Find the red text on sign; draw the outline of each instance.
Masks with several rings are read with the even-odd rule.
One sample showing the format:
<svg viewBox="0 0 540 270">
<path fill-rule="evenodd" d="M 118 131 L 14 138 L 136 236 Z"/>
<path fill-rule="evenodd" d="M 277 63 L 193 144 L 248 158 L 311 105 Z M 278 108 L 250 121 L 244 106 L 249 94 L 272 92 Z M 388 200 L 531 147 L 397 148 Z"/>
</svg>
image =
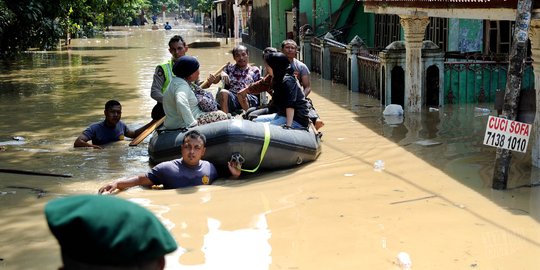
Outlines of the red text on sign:
<svg viewBox="0 0 540 270">
<path fill-rule="evenodd" d="M 518 122 L 513 122 L 510 124 L 510 128 L 509 132 L 512 133 L 519 135 L 529 136 L 529 131 L 530 125 Z"/>
<path fill-rule="evenodd" d="M 508 124 L 508 120 L 506 119 L 494 117 L 490 117 L 489 121 L 488 122 L 488 126 L 491 130 L 492 129 L 503 131 L 506 131 Z"/>
</svg>

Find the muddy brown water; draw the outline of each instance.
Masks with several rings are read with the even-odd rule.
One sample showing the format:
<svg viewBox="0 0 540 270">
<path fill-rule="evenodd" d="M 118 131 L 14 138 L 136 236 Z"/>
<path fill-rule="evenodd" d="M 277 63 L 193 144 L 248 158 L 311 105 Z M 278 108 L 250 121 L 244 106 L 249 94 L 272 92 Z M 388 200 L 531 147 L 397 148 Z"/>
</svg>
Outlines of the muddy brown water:
<svg viewBox="0 0 540 270">
<path fill-rule="evenodd" d="M 413 269 L 538 269 L 540 265 L 540 187 L 528 187 L 540 174 L 531 167 L 529 154 L 514 154 L 510 174 L 509 191 L 495 191 L 490 188 L 495 150 L 482 144 L 487 116 L 475 114 L 474 106 L 493 108 L 491 104 L 477 104 L 469 106 L 446 106 L 438 111 L 407 114 L 404 119 L 384 118 L 377 100 L 347 91 L 345 86 L 326 81 L 312 74 L 313 92 L 311 97 L 325 123 L 321 156 L 314 162 L 292 169 L 270 172 L 238 180 L 219 180 L 213 185 L 174 190 L 152 190 L 133 188 L 116 195 L 144 205 L 159 216 L 179 243 L 179 250 L 167 256 L 167 269 L 400 269 L 395 259 L 399 252 L 409 253 Z M 103 150 L 72 149 L 73 141 L 88 124 L 103 119 L 103 103 L 110 99 L 117 99 L 123 104 L 123 120 L 133 128 L 147 123 L 154 101 L 148 96 L 155 65 L 168 59 L 167 41 L 174 34 L 183 34 L 188 42 L 212 39 L 191 25 L 186 24 L 171 31 L 153 31 L 148 28 L 124 28 L 104 38 L 73 40 L 69 50 L 27 53 L 16 59 L 2 62 L 0 76 L 0 168 L 14 169 L 74 175 L 68 178 L 0 173 L 0 269 L 55 269 L 61 264 L 58 244 L 49 232 L 43 214 L 43 206 L 52 199 L 75 194 L 95 193 L 101 185 L 115 179 L 143 173 L 148 169 L 147 142 L 135 147 L 128 147 L 128 141 L 111 144 Z M 192 48 L 187 53 L 200 58 L 202 78 L 233 59 L 229 52 L 235 42 L 222 40 L 221 48 Z M 379 160 L 384 162 L 383 170 L 374 170 L 374 163 Z M 252 61 L 260 65 L 259 52 L 252 52 Z M 13 141 L 13 136 L 22 136 L 24 141 Z"/>
</svg>

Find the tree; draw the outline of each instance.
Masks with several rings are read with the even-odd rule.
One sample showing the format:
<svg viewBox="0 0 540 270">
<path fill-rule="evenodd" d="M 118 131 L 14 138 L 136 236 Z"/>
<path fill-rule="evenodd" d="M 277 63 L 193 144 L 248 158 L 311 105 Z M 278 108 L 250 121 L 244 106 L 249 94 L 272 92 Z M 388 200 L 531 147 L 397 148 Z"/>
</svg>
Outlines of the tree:
<svg viewBox="0 0 540 270">
<path fill-rule="evenodd" d="M 130 23 L 138 14 L 143 7 L 148 4 L 146 0 L 98 0 L 103 3 L 103 7 L 104 21 L 106 27 L 116 25 L 126 25 Z"/>
<path fill-rule="evenodd" d="M 149 8 L 153 15 L 154 14 L 161 14 L 162 10 L 162 6 L 165 5 L 168 11 L 178 11 L 178 7 L 179 5 L 177 0 L 150 0 L 149 6 L 151 6 Z"/>
<path fill-rule="evenodd" d="M 213 2 L 212 0 L 198 0 L 197 7 L 198 10 L 202 13 L 203 13 L 207 14 L 211 12 L 212 8 Z"/>
<path fill-rule="evenodd" d="M 21 0 L 17 1 L 7 0 L 0 0 L 0 53 L 25 51 L 30 48 L 45 49 L 55 48 L 61 37 L 68 37 L 72 34 L 76 36 L 80 35 L 91 36 L 96 31 L 100 31 L 112 25 L 127 25 L 145 8 L 149 8 L 151 0 L 29 0 Z"/>
<path fill-rule="evenodd" d="M 4 53 L 7 52 L 20 51 L 32 48 L 49 49 L 54 48 L 59 38 L 62 34 L 62 30 L 57 19 L 59 17 L 58 0 L 28 0 L 14 1 L 0 0 L 0 52 Z"/>
</svg>

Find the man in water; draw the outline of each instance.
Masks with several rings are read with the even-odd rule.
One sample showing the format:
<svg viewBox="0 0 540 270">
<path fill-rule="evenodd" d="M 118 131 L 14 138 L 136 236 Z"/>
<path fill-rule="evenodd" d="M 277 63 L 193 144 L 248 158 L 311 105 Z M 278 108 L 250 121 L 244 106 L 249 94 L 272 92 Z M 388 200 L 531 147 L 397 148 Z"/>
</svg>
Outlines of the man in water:
<svg viewBox="0 0 540 270">
<path fill-rule="evenodd" d="M 109 100 L 105 105 L 104 113 L 105 117 L 105 121 L 98 122 L 91 125 L 75 140 L 74 147 L 91 147 L 99 149 L 102 149 L 101 145 L 116 141 L 124 140 L 124 137 L 135 138 L 147 128 L 152 123 L 149 123 L 142 127 L 134 131 L 130 129 L 120 120 L 121 118 L 122 108 L 120 103 L 115 100 Z M 92 140 L 92 143 L 88 142 Z"/>
<path fill-rule="evenodd" d="M 166 22 L 165 26 L 164 27 L 165 30 L 171 30 L 172 28 L 172 26 L 168 23 L 170 22 Z"/>
<path fill-rule="evenodd" d="M 185 133 L 183 143 L 181 147 L 181 154 L 182 158 L 169 161 L 158 164 L 147 173 L 142 175 L 135 176 L 125 179 L 121 179 L 105 185 L 98 190 L 99 194 L 109 193 L 135 186 L 142 186 L 163 185 L 163 188 L 168 189 L 182 188 L 200 185 L 210 185 L 218 176 L 217 171 L 213 164 L 202 159 L 205 152 L 206 139 L 204 135 L 195 130 L 192 130 Z M 237 178 L 241 172 L 240 164 L 231 160 L 228 164 L 229 170 L 233 178 Z"/>
<path fill-rule="evenodd" d="M 157 218 L 148 210 L 132 202 L 113 196 L 83 195 L 77 195 L 53 200 L 46 204 L 44 211 L 46 219 L 51 232 L 56 238 L 60 246 L 63 266 L 59 268 L 67 270 L 78 269 L 93 269 L 97 270 L 114 269 L 137 269 L 156 270 L 165 268 L 165 255 L 177 249 L 177 245 L 171 234 Z"/>
</svg>

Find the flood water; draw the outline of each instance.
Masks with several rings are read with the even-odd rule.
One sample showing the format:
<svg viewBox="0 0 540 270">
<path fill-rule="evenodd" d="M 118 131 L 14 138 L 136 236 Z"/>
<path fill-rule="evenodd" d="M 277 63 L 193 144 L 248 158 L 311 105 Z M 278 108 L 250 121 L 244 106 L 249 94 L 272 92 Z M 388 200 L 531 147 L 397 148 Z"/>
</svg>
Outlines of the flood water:
<svg viewBox="0 0 540 270">
<path fill-rule="evenodd" d="M 413 269 L 538 269 L 540 265 L 540 187 L 529 186 L 538 182 L 540 173 L 530 165 L 530 153 L 513 155 L 508 191 L 495 191 L 490 188 L 496 149 L 481 145 L 488 116 L 475 113 L 474 106 L 493 108 L 492 104 L 478 104 L 467 106 L 446 106 L 437 111 L 405 115 L 404 119 L 384 118 L 378 100 L 347 91 L 345 86 L 326 81 L 313 74 L 311 97 L 325 123 L 321 155 L 317 161 L 292 169 L 265 173 L 236 180 L 219 180 L 214 185 L 174 190 L 152 190 L 133 188 L 115 195 L 140 203 L 158 215 L 170 230 L 180 246 L 179 250 L 167 256 L 167 269 L 400 269 L 395 258 L 400 251 L 410 254 Z M 174 34 L 182 34 L 188 43 L 212 38 L 187 24 L 178 29 L 153 31 L 148 28 L 126 28 L 104 38 L 72 40 L 71 48 L 52 52 L 31 52 L 13 60 L 1 62 L 0 78 L 0 168 L 72 175 L 71 178 L 0 173 L 0 269 L 56 269 L 61 263 L 58 244 L 49 232 L 43 214 L 43 206 L 52 199 L 75 194 L 95 193 L 100 186 L 114 179 L 145 173 L 148 169 L 147 140 L 136 147 L 128 147 L 128 141 L 112 144 L 101 150 L 72 148 L 73 142 L 86 126 L 103 118 L 103 104 L 110 99 L 118 99 L 123 105 L 122 119 L 133 128 L 148 123 L 154 102 L 149 96 L 153 72 L 156 65 L 168 59 L 167 41 Z M 222 40 L 221 48 L 192 48 L 187 52 L 201 60 L 201 79 L 233 59 L 229 52 L 234 42 Z M 251 51 L 251 62 L 260 64 L 260 52 Z M 380 159 L 385 167 L 375 171 L 373 164 Z M 17 136 L 24 137 L 21 141 L 12 140 Z"/>
</svg>

